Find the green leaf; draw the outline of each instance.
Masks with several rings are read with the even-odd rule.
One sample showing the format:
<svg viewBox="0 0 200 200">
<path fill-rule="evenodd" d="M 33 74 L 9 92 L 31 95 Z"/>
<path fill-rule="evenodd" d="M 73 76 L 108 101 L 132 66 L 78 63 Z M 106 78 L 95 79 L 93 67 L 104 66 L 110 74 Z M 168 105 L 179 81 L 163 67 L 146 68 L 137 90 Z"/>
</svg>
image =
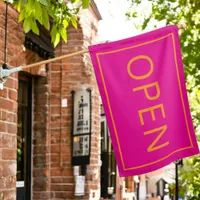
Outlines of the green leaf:
<svg viewBox="0 0 200 200">
<path fill-rule="evenodd" d="M 49 16 L 46 9 L 43 9 L 43 13 L 42 18 L 43 24 L 47 30 L 48 29 L 50 28 L 49 17 Z"/>
<path fill-rule="evenodd" d="M 146 18 L 143 23 L 142 28 L 143 31 L 147 26 L 150 20 L 151 20 L 151 16 L 147 18 Z"/>
<path fill-rule="evenodd" d="M 33 11 L 34 9 L 34 5 L 36 0 L 28 0 L 28 1 L 26 5 L 26 10 L 28 10 Z"/>
<path fill-rule="evenodd" d="M 52 43 L 55 45 L 53 46 L 57 46 L 57 45 L 60 41 L 60 33 L 58 31 L 56 24 L 53 24 L 51 31 L 50 35 L 51 33 Z"/>
<path fill-rule="evenodd" d="M 56 33 L 57 35 L 58 30 L 56 26 L 56 24 L 53 24 L 50 34 L 51 36 L 51 40 L 54 45 L 55 46 L 56 46 L 55 43 L 56 37 Z"/>
<path fill-rule="evenodd" d="M 67 20 L 65 18 L 62 23 L 65 28 L 67 28 L 69 24 Z"/>
<path fill-rule="evenodd" d="M 84 9 L 88 8 L 90 4 L 90 0 L 82 0 L 82 8 Z"/>
<path fill-rule="evenodd" d="M 71 16 L 71 22 L 73 26 L 73 27 L 77 29 L 77 18 L 76 20 L 75 16 Z"/>
<path fill-rule="evenodd" d="M 46 0 L 39 0 L 40 3 L 46 6 L 48 6 L 48 1 Z"/>
<path fill-rule="evenodd" d="M 60 41 L 60 33 L 57 32 L 56 35 L 54 43 L 54 46 L 58 46 L 57 45 Z"/>
<path fill-rule="evenodd" d="M 54 17 L 54 13 L 53 15 L 52 7 L 48 6 L 50 7 L 46 7 L 49 17 L 50 15 L 53 19 Z"/>
<path fill-rule="evenodd" d="M 39 35 L 39 29 L 37 25 L 36 21 L 32 20 L 31 27 L 32 31 L 36 34 Z"/>
<path fill-rule="evenodd" d="M 32 20 L 29 16 L 29 18 L 25 18 L 23 26 L 24 28 L 25 33 L 28 33 L 31 29 L 32 24 Z"/>
<path fill-rule="evenodd" d="M 35 7 L 35 12 L 36 10 L 35 15 L 36 19 L 42 24 L 42 16 L 43 10 L 40 3 L 37 1 L 36 0 L 34 5 Z"/>
<path fill-rule="evenodd" d="M 26 12 L 26 9 L 25 8 L 21 10 L 19 17 L 18 22 L 22 22 L 24 20 Z"/>
<path fill-rule="evenodd" d="M 16 9 L 19 11 L 21 11 L 22 5 L 22 0 L 19 0 L 16 6 Z"/>
<path fill-rule="evenodd" d="M 67 32 L 66 28 L 62 27 L 59 31 L 59 32 L 61 36 L 66 43 L 67 40 Z"/>
<path fill-rule="evenodd" d="M 53 24 L 51 31 L 51 35 L 54 37 L 55 36 L 57 32 L 57 28 L 55 24 Z"/>
</svg>

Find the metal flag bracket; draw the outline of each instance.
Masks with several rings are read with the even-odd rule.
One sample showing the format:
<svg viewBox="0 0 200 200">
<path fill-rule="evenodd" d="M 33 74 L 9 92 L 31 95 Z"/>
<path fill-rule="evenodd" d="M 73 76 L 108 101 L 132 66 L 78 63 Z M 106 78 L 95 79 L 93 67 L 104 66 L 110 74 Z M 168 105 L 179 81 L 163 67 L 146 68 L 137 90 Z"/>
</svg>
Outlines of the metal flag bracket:
<svg viewBox="0 0 200 200">
<path fill-rule="evenodd" d="M 22 69 L 22 67 L 20 66 L 15 68 L 9 69 L 2 69 L 4 68 L 0 67 L 0 90 L 3 90 L 3 86 L 7 79 L 10 74 L 21 71 Z"/>
</svg>

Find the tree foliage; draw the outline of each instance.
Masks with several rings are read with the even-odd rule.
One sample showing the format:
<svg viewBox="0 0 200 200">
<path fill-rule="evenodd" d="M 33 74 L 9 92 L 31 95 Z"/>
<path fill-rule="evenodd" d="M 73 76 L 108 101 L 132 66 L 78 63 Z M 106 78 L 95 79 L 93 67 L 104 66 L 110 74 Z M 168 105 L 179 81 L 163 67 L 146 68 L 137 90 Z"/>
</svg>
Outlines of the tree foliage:
<svg viewBox="0 0 200 200">
<path fill-rule="evenodd" d="M 20 13 L 19 18 L 19 22 L 23 22 L 24 32 L 27 33 L 32 30 L 35 34 L 39 34 L 39 30 L 38 25 L 39 24 L 43 25 L 46 29 L 50 30 L 51 39 L 55 47 L 61 39 L 67 41 L 67 28 L 71 23 L 77 29 L 77 15 L 81 9 L 87 9 L 90 3 L 90 0 L 71 0 L 67 1 L 63 0 L 3 0 L 13 5 L 18 11 Z"/>
<path fill-rule="evenodd" d="M 136 28 L 139 28 L 143 30 L 150 26 L 155 28 L 159 26 L 160 22 L 162 22 L 162 25 L 186 24 L 187 28 L 184 30 L 180 30 L 180 38 L 182 54 L 183 61 L 184 65 L 184 69 L 187 82 L 187 88 L 189 96 L 190 104 L 191 111 L 195 128 L 197 134 L 200 134 L 200 64 L 199 60 L 200 56 L 199 46 L 200 42 L 200 5 L 200 0 L 128 0 L 132 3 L 129 11 L 127 14 L 128 17 L 133 19 L 144 17 L 140 25 L 136 24 Z M 140 6 L 146 5 L 151 6 L 151 12 L 138 12 Z"/>
<path fill-rule="evenodd" d="M 137 28 L 145 29 L 149 26 L 157 28 L 162 21 L 162 25 L 186 24 L 187 28 L 184 30 L 179 31 L 180 35 L 181 48 L 187 87 L 189 98 L 190 103 L 190 107 L 194 125 L 198 140 L 200 141 L 200 75 L 200 53 L 199 49 L 200 39 L 200 0 L 128 0 L 132 3 L 130 9 L 126 15 L 134 21 L 137 18 L 141 18 L 143 15 L 143 19 L 140 25 L 136 24 Z M 185 166 L 180 171 L 180 194 L 183 196 L 189 195 L 188 199 L 193 200 L 200 200 L 200 159 L 199 155 L 198 155 L 185 159 L 184 160 Z M 139 8 L 148 3 L 151 7 L 150 12 L 138 12 Z M 174 188 L 173 184 L 171 187 Z"/>
<path fill-rule="evenodd" d="M 144 29 L 151 23 L 152 25 L 152 19 L 156 19 L 154 26 L 156 27 L 158 21 L 163 21 L 166 25 L 173 24 L 180 24 L 184 23 L 187 27 L 186 30 L 180 32 L 181 46 L 183 54 L 183 60 L 185 67 L 185 71 L 186 75 L 192 75 L 196 79 L 198 86 L 200 82 L 200 72 L 199 74 L 200 64 L 199 60 L 200 54 L 199 48 L 200 38 L 200 11 L 199 13 L 200 5 L 200 1 L 198 0 L 140 0 L 132 0 L 132 6 L 130 10 L 131 11 L 126 14 L 130 17 L 134 17 L 142 15 L 136 12 L 138 11 L 134 9 L 143 2 L 151 2 L 152 8 L 152 12 L 148 15 L 144 16 L 145 19 L 143 20 L 142 29 Z"/>
<path fill-rule="evenodd" d="M 183 166 L 179 168 L 179 184 L 178 182 L 179 188 L 179 197 L 181 197 L 184 199 L 186 198 L 188 200 L 199 200 L 200 198 L 200 174 L 200 158 L 198 154 L 191 159 L 186 159 L 184 160 L 184 164 Z M 169 189 L 171 195 L 172 193 L 175 197 L 175 183 L 173 183 L 169 185 Z"/>
<path fill-rule="evenodd" d="M 183 195 L 183 197 L 187 195 L 188 196 L 188 200 L 199 200 L 200 198 L 200 156 L 198 155 L 199 156 L 194 156 L 193 159 L 191 159 L 185 160 L 185 166 L 184 168 L 180 170 L 180 186 L 181 184 L 184 192 L 185 190 L 185 195 Z"/>
</svg>

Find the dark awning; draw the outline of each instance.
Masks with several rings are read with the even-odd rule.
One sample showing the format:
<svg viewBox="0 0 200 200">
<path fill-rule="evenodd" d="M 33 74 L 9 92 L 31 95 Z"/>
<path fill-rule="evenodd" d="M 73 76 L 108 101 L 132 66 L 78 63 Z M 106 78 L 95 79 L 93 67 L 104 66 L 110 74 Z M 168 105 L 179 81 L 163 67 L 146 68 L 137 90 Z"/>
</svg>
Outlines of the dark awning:
<svg viewBox="0 0 200 200">
<path fill-rule="evenodd" d="M 48 30 L 46 30 L 43 26 L 39 25 L 39 35 L 36 34 L 31 31 L 25 35 L 25 44 L 24 44 L 26 48 L 35 52 L 41 57 L 45 59 L 46 59 L 50 58 L 55 57 L 53 44 L 51 42 L 50 34 Z"/>
</svg>

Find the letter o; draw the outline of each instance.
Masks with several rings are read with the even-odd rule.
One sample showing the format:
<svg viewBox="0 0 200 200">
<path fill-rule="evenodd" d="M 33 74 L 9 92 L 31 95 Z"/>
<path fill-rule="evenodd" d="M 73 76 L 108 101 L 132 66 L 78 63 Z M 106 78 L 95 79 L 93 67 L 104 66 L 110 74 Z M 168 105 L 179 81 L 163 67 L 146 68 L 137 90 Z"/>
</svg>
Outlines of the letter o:
<svg viewBox="0 0 200 200">
<path fill-rule="evenodd" d="M 153 62 L 150 57 L 144 55 L 140 55 L 140 56 L 133 57 L 128 63 L 127 67 L 128 73 L 130 76 L 131 77 L 134 79 L 139 80 L 144 79 L 148 77 L 152 74 L 153 70 Z M 146 59 L 150 64 L 150 69 L 148 73 L 144 75 L 138 76 L 134 75 L 131 71 L 131 67 L 132 63 L 140 59 Z"/>
</svg>

